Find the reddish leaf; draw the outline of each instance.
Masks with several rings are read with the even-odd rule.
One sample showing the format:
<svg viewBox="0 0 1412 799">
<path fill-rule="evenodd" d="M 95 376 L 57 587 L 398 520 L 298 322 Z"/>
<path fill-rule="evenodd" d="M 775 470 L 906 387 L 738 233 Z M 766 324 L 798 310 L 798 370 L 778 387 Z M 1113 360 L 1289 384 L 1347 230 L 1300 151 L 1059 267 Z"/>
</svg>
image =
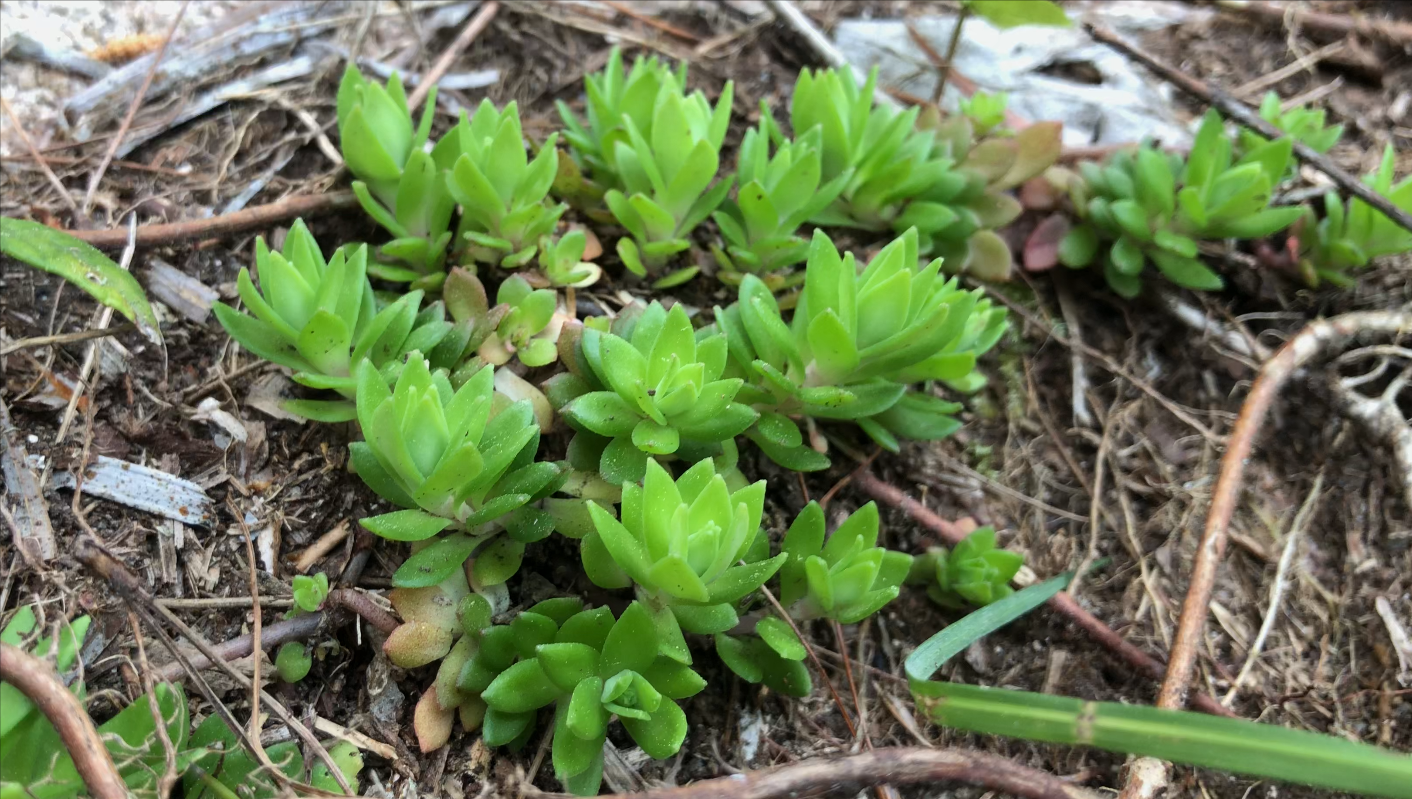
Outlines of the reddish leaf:
<svg viewBox="0 0 1412 799">
<path fill-rule="evenodd" d="M 1059 244 L 1071 229 L 1068 218 L 1061 214 L 1052 214 L 1041 222 L 1026 240 L 1023 251 L 1023 262 L 1026 269 L 1033 272 L 1044 271 L 1052 268 L 1058 264 L 1058 250 Z"/>
</svg>

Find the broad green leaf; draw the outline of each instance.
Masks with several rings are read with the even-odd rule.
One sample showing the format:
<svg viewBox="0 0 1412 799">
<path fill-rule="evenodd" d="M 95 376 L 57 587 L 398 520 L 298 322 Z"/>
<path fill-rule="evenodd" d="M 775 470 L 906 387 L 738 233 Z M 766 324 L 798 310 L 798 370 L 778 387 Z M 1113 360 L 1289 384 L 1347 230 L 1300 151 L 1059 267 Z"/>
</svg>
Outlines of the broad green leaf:
<svg viewBox="0 0 1412 799">
<path fill-rule="evenodd" d="M 60 276 L 129 319 L 150 342 L 161 346 L 162 340 L 158 322 L 141 286 L 131 273 L 121 268 L 97 249 L 69 234 L 33 221 L 0 217 L 0 252 L 37 268 Z"/>
</svg>

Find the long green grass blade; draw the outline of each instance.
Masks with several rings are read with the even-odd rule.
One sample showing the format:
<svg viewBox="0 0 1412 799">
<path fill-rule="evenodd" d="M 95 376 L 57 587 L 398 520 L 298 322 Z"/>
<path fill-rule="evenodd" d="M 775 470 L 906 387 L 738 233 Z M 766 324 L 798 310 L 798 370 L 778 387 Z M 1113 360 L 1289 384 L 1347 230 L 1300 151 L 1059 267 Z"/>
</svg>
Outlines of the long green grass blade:
<svg viewBox="0 0 1412 799">
<path fill-rule="evenodd" d="M 1107 702 L 1096 702 L 1028 692 L 933 681 L 927 679 L 969 644 L 1037 607 L 1064 588 L 1070 578 L 1068 574 L 1031 587 L 973 613 L 930 638 L 907 658 L 906 667 L 915 703 L 937 724 L 966 730 L 1062 744 L 1085 745 L 1120 753 L 1153 756 L 1167 761 L 1369 795 L 1412 799 L 1412 757 L 1336 737 L 1242 720 Z"/>
<path fill-rule="evenodd" d="M 141 286 L 131 273 L 121 268 L 96 248 L 66 233 L 32 221 L 0 217 L 0 252 L 42 270 L 59 275 L 132 321 L 143 335 L 155 344 L 161 345 L 161 336 L 157 319 Z"/>
</svg>

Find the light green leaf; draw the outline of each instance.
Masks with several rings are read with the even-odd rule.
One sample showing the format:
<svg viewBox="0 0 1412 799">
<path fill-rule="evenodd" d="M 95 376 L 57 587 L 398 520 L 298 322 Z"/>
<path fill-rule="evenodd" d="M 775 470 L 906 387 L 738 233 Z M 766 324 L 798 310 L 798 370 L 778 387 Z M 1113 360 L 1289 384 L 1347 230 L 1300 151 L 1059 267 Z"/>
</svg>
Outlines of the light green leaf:
<svg viewBox="0 0 1412 799">
<path fill-rule="evenodd" d="M 89 294 L 98 301 L 112 308 L 134 323 L 140 332 L 151 342 L 160 346 L 162 342 L 158 321 L 141 286 L 130 272 L 123 269 L 94 247 L 66 233 L 33 221 L 0 217 L 0 252 L 41 270 L 58 275 Z"/>
</svg>

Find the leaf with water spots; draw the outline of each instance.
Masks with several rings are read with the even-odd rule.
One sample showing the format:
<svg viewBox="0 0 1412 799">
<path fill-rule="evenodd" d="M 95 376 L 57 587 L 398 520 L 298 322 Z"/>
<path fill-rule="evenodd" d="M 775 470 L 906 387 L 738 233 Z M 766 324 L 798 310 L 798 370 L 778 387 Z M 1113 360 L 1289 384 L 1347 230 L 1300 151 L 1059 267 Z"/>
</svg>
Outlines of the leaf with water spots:
<svg viewBox="0 0 1412 799">
<path fill-rule="evenodd" d="M 132 321 L 143 335 L 155 344 L 161 344 L 161 335 L 156 317 L 141 286 L 131 273 L 121 268 L 97 249 L 65 232 L 32 221 L 0 217 L 0 252 L 44 271 L 59 275 Z"/>
</svg>

